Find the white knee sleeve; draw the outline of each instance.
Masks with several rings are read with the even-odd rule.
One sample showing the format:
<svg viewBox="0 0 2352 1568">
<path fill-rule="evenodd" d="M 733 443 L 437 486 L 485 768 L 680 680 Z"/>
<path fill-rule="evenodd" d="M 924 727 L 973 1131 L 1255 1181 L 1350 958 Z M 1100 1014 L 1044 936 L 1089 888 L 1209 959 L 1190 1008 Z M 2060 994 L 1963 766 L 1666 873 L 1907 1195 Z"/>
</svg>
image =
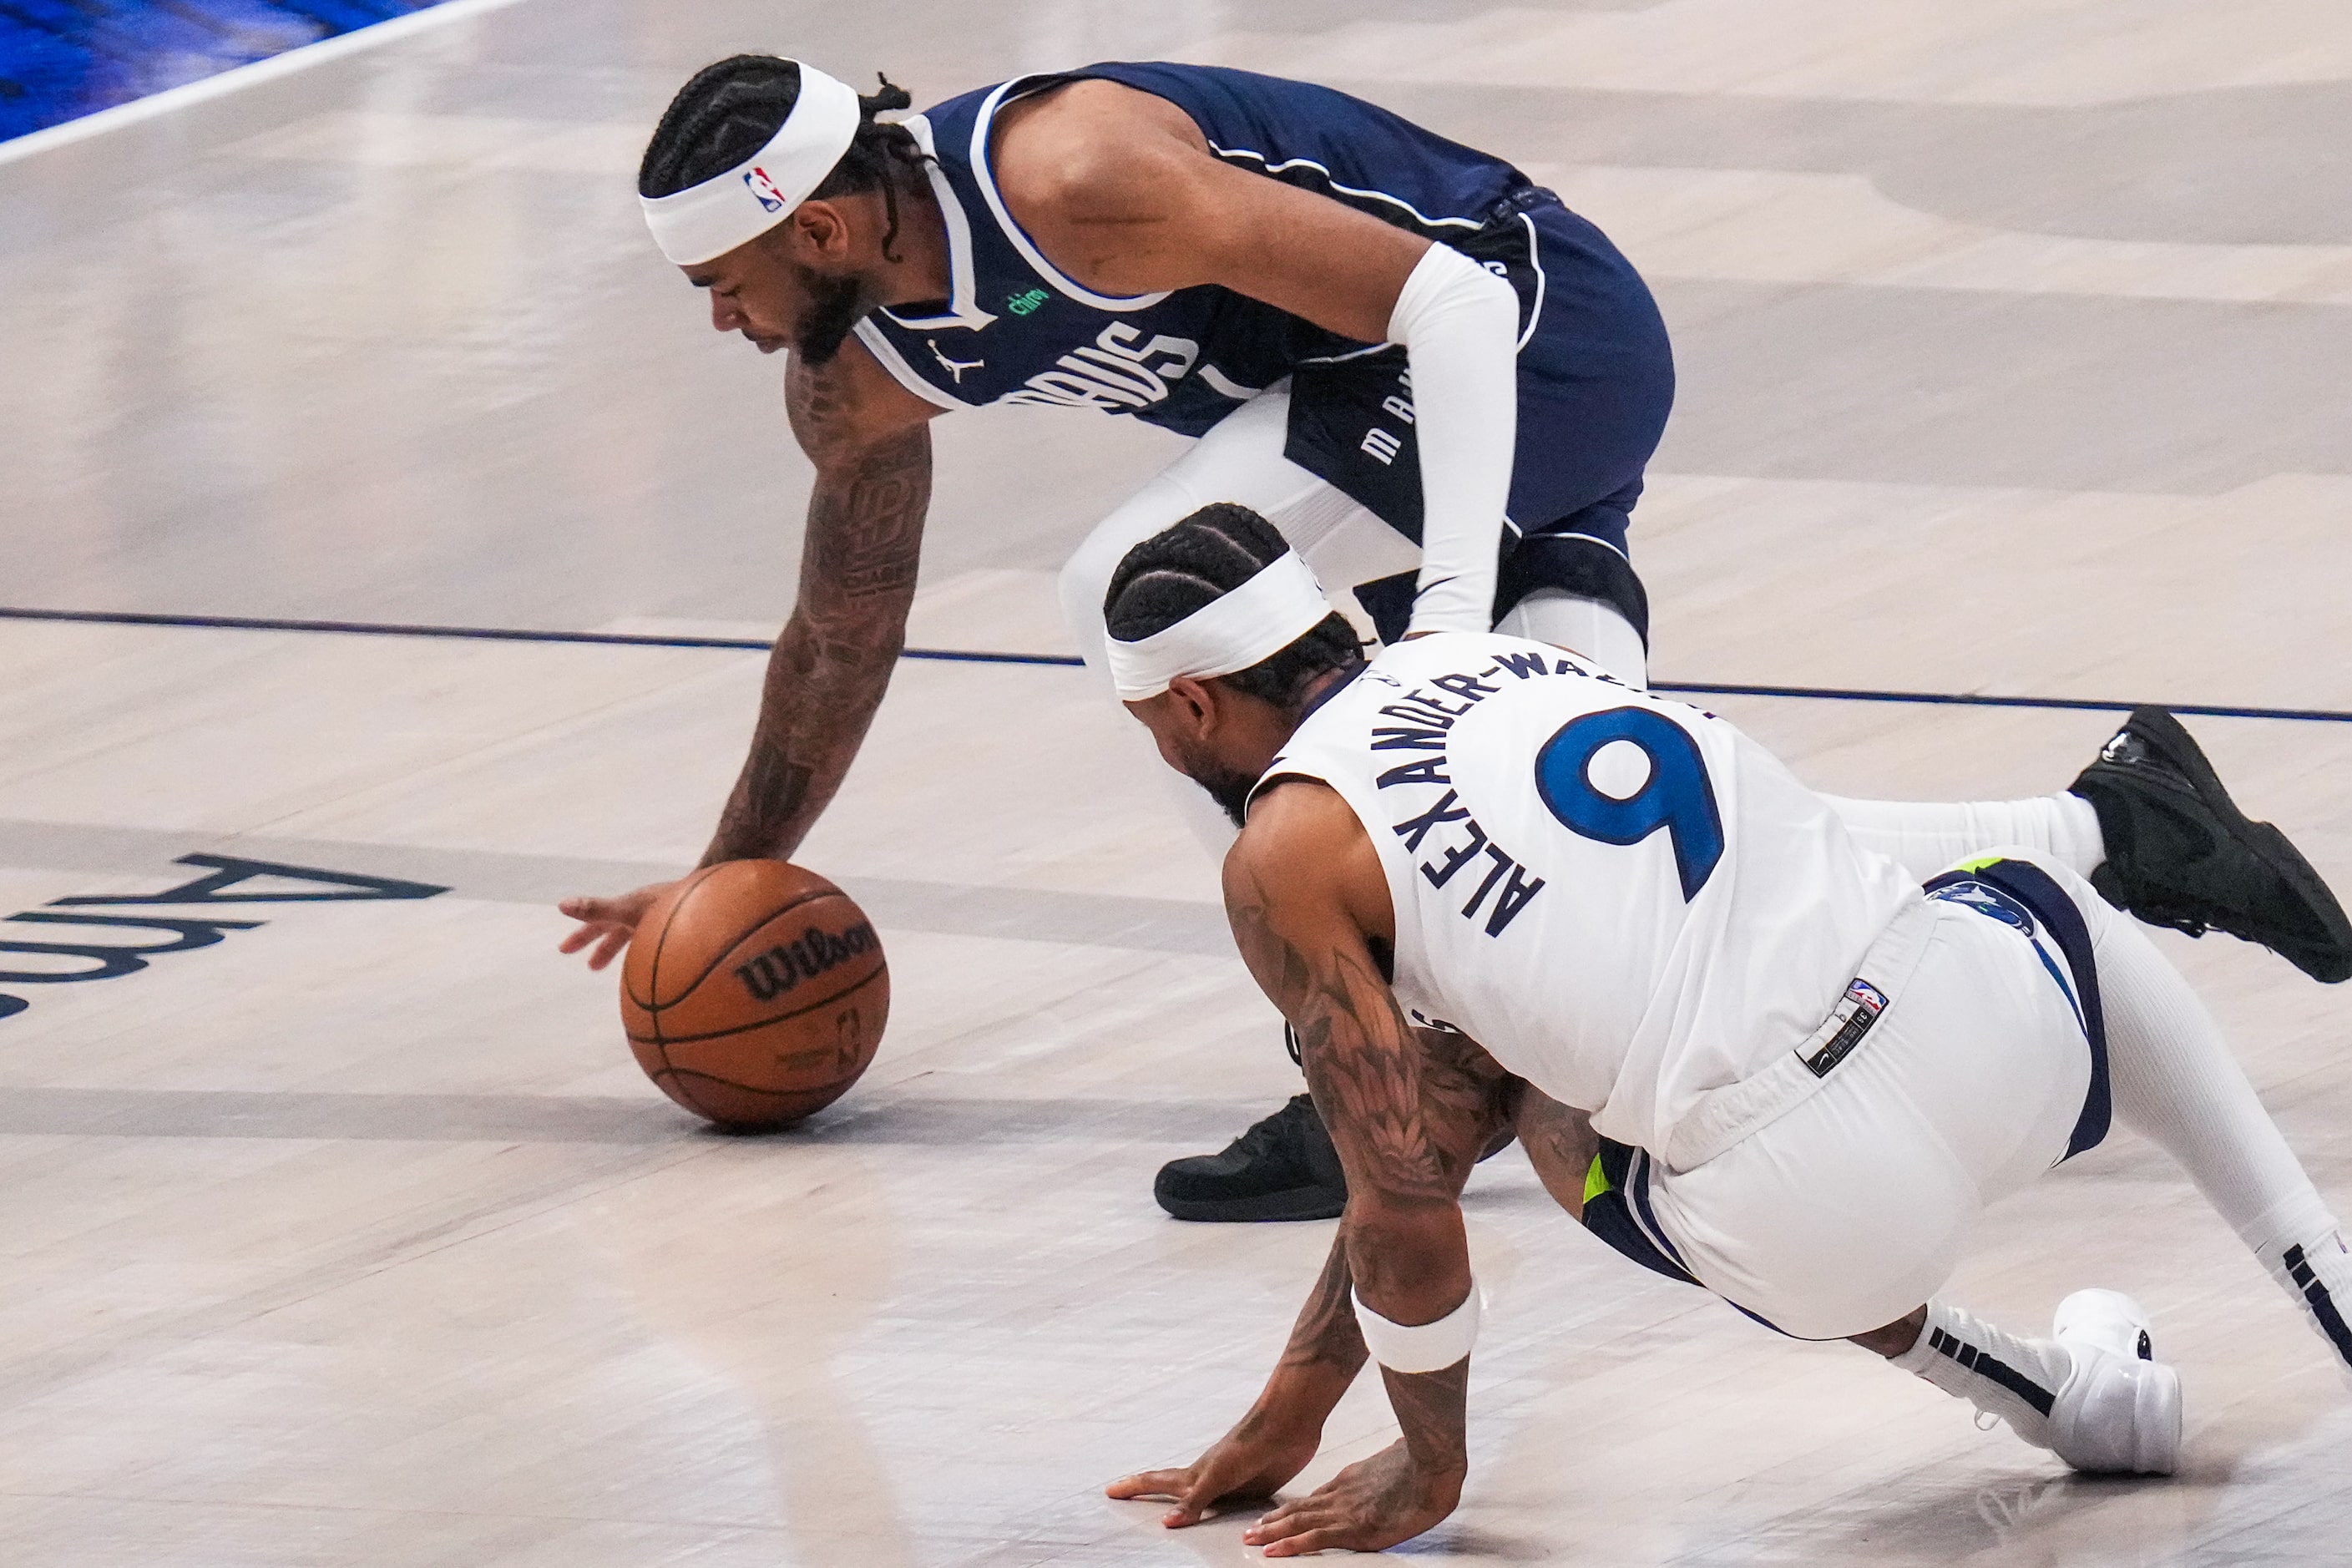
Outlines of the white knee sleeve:
<svg viewBox="0 0 2352 1568">
<path fill-rule="evenodd" d="M 1613 605 L 1554 588 L 1541 588 L 1532 591 L 1496 624 L 1497 633 L 1553 644 L 1596 664 L 1618 680 L 1640 689 L 1647 689 L 1646 650 L 1639 633 Z"/>
<path fill-rule="evenodd" d="M 1063 613 L 1082 657 L 1107 693 L 1105 600 L 1117 566 L 1134 547 L 1213 501 L 1249 506 L 1286 533 L 1302 525 L 1316 544 L 1345 521 L 1355 504 L 1284 457 L 1288 404 L 1286 393 L 1267 392 L 1228 416 L 1177 460 L 1098 523 L 1064 565 L 1057 583 Z M 1224 813 L 1195 784 L 1163 765 L 1140 725 L 1129 725 L 1140 757 L 1169 792 L 1169 797 L 1194 836 L 1213 857 L 1222 858 L 1236 833 Z M 1327 589 L 1340 598 L 1355 580 L 1336 582 L 1320 566 Z M 1410 553 L 1411 543 L 1383 526 L 1381 531 L 1397 547 Z M 1293 537 L 1311 563 L 1318 564 L 1312 546 Z"/>
<path fill-rule="evenodd" d="M 1057 584 L 1063 613 L 1082 657 L 1098 676 L 1105 676 L 1105 601 L 1110 581 L 1119 563 L 1135 546 L 1198 509 L 1188 491 L 1163 474 L 1153 478 L 1136 494 L 1097 524 L 1061 569 Z"/>
<path fill-rule="evenodd" d="M 1262 515 L 1293 543 L 1337 602 L 1359 583 L 1408 569 L 1418 555 L 1409 541 L 1376 520 L 1370 531 L 1354 525 L 1371 514 L 1285 456 L 1289 401 L 1286 389 L 1269 390 L 1227 416 L 1097 526 L 1061 570 L 1059 590 L 1065 616 L 1088 665 L 1101 671 L 1104 637 L 1104 599 L 1118 564 L 1132 548 L 1205 506 L 1223 502 L 1244 506 Z"/>
</svg>

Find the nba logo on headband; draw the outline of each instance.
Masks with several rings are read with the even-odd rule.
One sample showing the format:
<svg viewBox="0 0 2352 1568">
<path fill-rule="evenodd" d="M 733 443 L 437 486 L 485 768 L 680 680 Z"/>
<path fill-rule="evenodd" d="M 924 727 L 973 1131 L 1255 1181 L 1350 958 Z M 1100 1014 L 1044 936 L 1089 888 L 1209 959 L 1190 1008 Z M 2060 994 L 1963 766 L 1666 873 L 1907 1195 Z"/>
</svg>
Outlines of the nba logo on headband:
<svg viewBox="0 0 2352 1568">
<path fill-rule="evenodd" d="M 755 167 L 743 174 L 742 179 L 764 211 L 771 213 L 781 211 L 789 205 L 782 193 L 763 168 Z"/>
<path fill-rule="evenodd" d="M 729 169 L 684 190 L 659 196 L 640 195 L 641 207 L 658 247 L 669 260 L 681 266 L 700 265 L 753 239 L 780 224 L 824 182 L 853 143 L 865 116 L 859 95 L 846 85 L 803 62 L 793 62 L 799 73 L 799 92 L 782 125 L 764 145 Z"/>
</svg>

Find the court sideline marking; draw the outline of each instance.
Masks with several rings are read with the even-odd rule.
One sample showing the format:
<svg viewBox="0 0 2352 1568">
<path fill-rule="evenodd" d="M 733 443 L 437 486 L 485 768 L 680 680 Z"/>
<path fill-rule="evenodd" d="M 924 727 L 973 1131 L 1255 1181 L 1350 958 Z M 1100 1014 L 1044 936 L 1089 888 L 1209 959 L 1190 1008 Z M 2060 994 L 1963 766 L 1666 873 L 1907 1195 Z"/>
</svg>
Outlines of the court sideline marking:
<svg viewBox="0 0 2352 1568">
<path fill-rule="evenodd" d="M 98 624 L 194 629 L 220 629 L 488 641 L 766 652 L 774 645 L 769 639 L 362 622 L 295 618 L 66 610 L 0 606 L 0 620 Z M 1740 683 L 1655 680 L 1649 689 L 1684 694 L 2018 709 L 2127 712 L 2143 706 L 2161 707 L 2178 715 L 2352 724 L 2352 710 L 2193 703 Z M 1040 667 L 1080 667 L 1079 656 L 908 647 L 899 657 L 915 660 Z"/>
<path fill-rule="evenodd" d="M 0 164 L 5 164 L 181 109 L 458 21 L 512 5 L 520 0 L 443 0 L 426 9 L 373 24 L 0 142 Z"/>
</svg>

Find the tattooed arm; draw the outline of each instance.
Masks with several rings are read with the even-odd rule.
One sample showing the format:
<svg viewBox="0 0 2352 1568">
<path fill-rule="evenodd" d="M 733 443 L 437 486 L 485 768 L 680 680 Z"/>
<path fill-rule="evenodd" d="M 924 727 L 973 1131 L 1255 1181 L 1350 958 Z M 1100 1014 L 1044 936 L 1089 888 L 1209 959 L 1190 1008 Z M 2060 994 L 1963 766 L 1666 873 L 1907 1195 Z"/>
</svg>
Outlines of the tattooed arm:
<svg viewBox="0 0 2352 1568">
<path fill-rule="evenodd" d="M 1582 1220 L 1585 1185 L 1600 1145 L 1588 1113 L 1559 1102 L 1528 1084 L 1521 1089 L 1514 1112 L 1515 1129 L 1531 1164 L 1549 1194 L 1573 1218 Z"/>
<path fill-rule="evenodd" d="M 1319 1447 L 1323 1424 L 1369 1357 L 1349 1300 L 1350 1279 L 1345 1234 L 1338 1236 L 1279 1361 L 1258 1399 L 1238 1423 L 1191 1466 L 1136 1473 L 1112 1482 L 1106 1490 L 1111 1498 L 1167 1497 L 1174 1502 L 1161 1521 L 1171 1529 L 1197 1523 L 1225 1501 L 1267 1499 L 1305 1468 Z"/>
<path fill-rule="evenodd" d="M 1262 987 L 1299 1030 L 1309 1082 L 1349 1176 L 1349 1200 L 1337 1243 L 1276 1373 L 1248 1416 L 1194 1467 L 1128 1478 L 1111 1488 L 1112 1496 L 1170 1495 L 1178 1500 L 1166 1523 L 1191 1524 L 1222 1498 L 1263 1496 L 1297 1472 L 1318 1442 L 1323 1420 L 1367 1357 L 1349 1289 L 1391 1321 L 1423 1324 L 1447 1315 L 1465 1300 L 1472 1283 L 1457 1195 L 1478 1155 L 1505 1123 L 1517 1084 L 1465 1037 L 1412 1030 L 1393 999 L 1377 955 L 1393 943 L 1393 911 L 1373 848 L 1349 809 L 1328 789 L 1301 781 L 1262 795 L 1225 866 L 1227 910 L 1245 961 Z M 1311 1496 L 1280 1506 L 1244 1537 L 1275 1557 L 1339 1547 L 1374 1551 L 1423 1532 L 1453 1510 L 1467 1465 L 1464 1426 L 1467 1359 L 1437 1373 L 1381 1373 L 1403 1436 L 1390 1450 L 1348 1468 Z"/>
<path fill-rule="evenodd" d="M 895 668 L 913 595 L 931 476 L 928 416 L 938 412 L 896 385 L 861 346 L 848 345 L 827 366 L 812 367 L 795 354 L 787 379 L 787 403 L 794 433 L 818 469 L 807 520 L 798 599 L 772 654 L 750 754 L 700 865 L 750 858 L 788 858 L 832 799 L 863 740 Z"/>
<path fill-rule="evenodd" d="M 931 476 L 928 419 L 940 411 L 898 386 L 864 348 L 853 341 L 822 368 L 793 356 L 787 374 L 787 408 L 794 434 L 817 469 L 807 517 L 798 599 L 769 659 L 759 717 L 747 760 L 699 865 L 749 858 L 788 858 L 832 799 L 863 741 L 896 665 L 912 598 Z M 669 885 L 664 882 L 617 898 L 565 900 L 562 910 L 583 922 L 561 945 L 567 953 L 593 945 L 589 965 L 601 969 L 623 950 L 639 918 Z"/>
</svg>

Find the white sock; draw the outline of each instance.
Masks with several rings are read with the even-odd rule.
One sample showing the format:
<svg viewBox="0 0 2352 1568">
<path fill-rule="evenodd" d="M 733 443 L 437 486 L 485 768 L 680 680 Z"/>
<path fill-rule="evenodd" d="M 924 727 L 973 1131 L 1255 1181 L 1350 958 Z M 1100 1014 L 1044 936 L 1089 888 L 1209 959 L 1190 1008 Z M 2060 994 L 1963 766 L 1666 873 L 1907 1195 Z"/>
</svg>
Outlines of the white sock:
<svg viewBox="0 0 2352 1568">
<path fill-rule="evenodd" d="M 1855 840 L 1865 848 L 1899 863 L 1912 878 L 1923 881 L 1966 858 L 2011 846 L 2038 850 L 2084 877 L 2105 858 L 2104 840 L 2095 812 L 2087 800 L 2069 793 L 2003 802 L 1922 803 L 1857 800 L 1824 795 Z"/>
<path fill-rule="evenodd" d="M 2052 1447 L 2048 1416 L 2055 1397 L 2074 1366 L 2069 1351 L 2055 1340 L 2021 1338 L 2009 1333 L 1939 1299 L 1928 1302 L 1927 1322 L 1913 1348 L 1890 1363 L 2007 1422 L 2021 1438 L 2040 1447 Z"/>
<path fill-rule="evenodd" d="M 2348 1371 L 2352 1366 L 2352 1266 L 2336 1217 L 2312 1184 L 2195 993 L 2140 929 L 2084 889 L 2074 899 L 2089 922 L 2109 1049 L 2110 1078 L 2116 1112 L 2123 1122 L 2159 1145 L 2186 1171 L 2205 1198 L 2294 1300 Z"/>
<path fill-rule="evenodd" d="M 2281 1244 L 2276 1260 L 2263 1253 L 2263 1260 L 2284 1289 L 2303 1302 L 2306 1318 L 2336 1352 L 2346 1377 L 2352 1378 L 2352 1253 L 2338 1230 L 2314 1243 Z"/>
</svg>

